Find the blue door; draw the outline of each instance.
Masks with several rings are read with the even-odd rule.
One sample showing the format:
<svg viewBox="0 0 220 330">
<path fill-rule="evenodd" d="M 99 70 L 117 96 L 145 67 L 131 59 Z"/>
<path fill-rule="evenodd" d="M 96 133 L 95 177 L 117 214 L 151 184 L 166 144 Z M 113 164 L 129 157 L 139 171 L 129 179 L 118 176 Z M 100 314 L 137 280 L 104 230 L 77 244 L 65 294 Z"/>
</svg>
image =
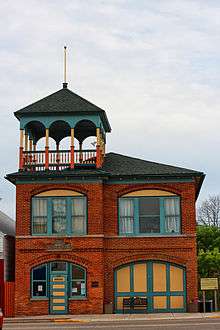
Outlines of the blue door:
<svg viewBox="0 0 220 330">
<path fill-rule="evenodd" d="M 51 267 L 50 272 L 50 313 L 53 314 L 67 314 L 68 312 L 68 294 L 67 273 L 67 263 L 65 262 L 52 262 L 50 266 Z"/>
</svg>

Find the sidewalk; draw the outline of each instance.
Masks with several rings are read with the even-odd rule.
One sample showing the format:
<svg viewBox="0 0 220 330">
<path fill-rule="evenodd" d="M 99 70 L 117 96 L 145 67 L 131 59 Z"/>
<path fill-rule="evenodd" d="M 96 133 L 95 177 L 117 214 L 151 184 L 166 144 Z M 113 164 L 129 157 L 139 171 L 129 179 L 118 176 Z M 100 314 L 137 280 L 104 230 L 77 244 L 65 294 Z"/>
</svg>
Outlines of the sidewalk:
<svg viewBox="0 0 220 330">
<path fill-rule="evenodd" d="M 91 322 L 113 322 L 118 321 L 141 320 L 158 320 L 165 319 L 169 320 L 178 319 L 193 319 L 216 318 L 220 318 L 220 312 L 214 312 L 212 313 L 171 313 L 149 314 L 111 314 L 89 315 L 53 315 L 37 316 L 27 317 L 5 318 L 4 321 L 6 323 L 39 323 L 51 321 L 52 322 L 64 322 L 62 323 L 71 322 L 86 322 L 84 323 Z"/>
</svg>

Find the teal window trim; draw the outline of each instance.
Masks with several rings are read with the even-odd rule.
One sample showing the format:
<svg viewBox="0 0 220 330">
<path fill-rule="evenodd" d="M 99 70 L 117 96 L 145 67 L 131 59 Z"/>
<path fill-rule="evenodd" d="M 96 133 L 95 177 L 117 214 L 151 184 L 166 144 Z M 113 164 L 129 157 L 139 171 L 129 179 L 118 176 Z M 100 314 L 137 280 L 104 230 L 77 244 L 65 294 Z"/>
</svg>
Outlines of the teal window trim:
<svg viewBox="0 0 220 330">
<path fill-rule="evenodd" d="M 88 229 L 88 204 L 87 197 L 85 196 L 66 196 L 55 196 L 51 197 L 32 197 L 31 210 L 31 235 L 34 236 L 83 236 L 87 235 Z M 53 233 L 52 228 L 52 214 L 53 212 L 52 207 L 52 203 L 54 199 L 64 199 L 66 202 L 66 230 L 63 234 L 63 232 L 59 233 Z M 45 233 L 35 233 L 34 230 L 34 201 L 38 199 L 48 200 L 47 201 L 47 232 Z M 82 215 L 83 221 L 83 231 L 79 233 L 80 232 L 73 232 L 72 229 L 72 219 L 74 219 L 74 216 L 72 214 L 72 204 L 73 200 L 77 200 L 78 199 L 82 199 L 83 201 L 83 217 Z"/>
<path fill-rule="evenodd" d="M 77 264 L 66 262 L 66 266 L 66 271 L 52 271 L 51 266 L 52 268 L 52 263 L 56 262 L 60 262 L 61 261 L 60 260 L 52 260 L 51 262 L 39 265 L 31 269 L 30 278 L 30 299 L 34 301 L 35 300 L 48 300 L 50 292 L 49 293 L 50 287 L 50 279 L 51 275 L 53 275 L 58 274 L 56 275 L 65 274 L 66 277 L 67 275 L 67 285 L 66 290 L 68 297 L 69 300 L 86 300 L 87 298 L 87 269 Z M 35 282 L 45 282 L 46 284 L 46 295 L 44 296 L 34 296 L 33 291 L 33 287 Z M 72 282 L 75 281 L 79 281 L 84 283 L 85 285 L 85 292 L 82 294 L 74 296 L 72 296 Z M 46 280 L 33 280 L 33 271 L 43 267 L 46 267 Z M 81 269 L 84 273 L 84 278 L 82 279 L 72 279 L 72 267 L 76 267 Z M 61 262 L 65 262 L 66 261 L 62 261 L 62 259 Z"/>
<path fill-rule="evenodd" d="M 31 269 L 31 299 L 36 300 L 43 300 L 48 299 L 48 269 L 47 264 L 42 264 L 40 265 L 35 267 Z M 44 296 L 35 296 L 33 292 L 34 291 L 33 289 L 34 283 L 36 283 L 37 282 L 45 282 L 46 284 L 46 295 Z M 41 268 L 44 267 L 46 268 L 46 279 L 44 280 L 34 280 L 33 278 L 33 274 L 34 270 L 36 270 L 40 268 Z"/>
<path fill-rule="evenodd" d="M 147 233 L 141 233 L 140 231 L 140 227 L 139 204 L 139 199 L 145 196 L 142 196 L 138 197 L 123 197 L 119 198 L 118 205 L 118 221 L 119 235 L 122 236 L 152 236 L 169 235 L 173 235 L 173 236 L 181 234 L 181 208 L 180 197 L 178 196 L 151 196 L 147 197 L 147 196 L 144 198 L 158 198 L 159 200 L 159 204 L 160 214 L 156 215 L 149 215 L 149 217 L 156 217 L 160 216 L 160 232 L 151 233 L 145 232 Z M 121 219 L 125 217 L 120 215 L 120 201 L 125 199 L 133 202 L 134 215 L 133 228 L 133 233 L 127 233 L 123 232 L 122 223 Z M 168 199 L 173 199 L 178 202 L 178 207 L 179 214 L 175 216 L 177 219 L 177 230 L 173 232 L 166 231 L 166 218 L 169 216 L 166 216 L 165 211 L 165 200 L 167 200 Z M 148 217 L 148 215 L 147 215 L 143 217 Z"/>
<path fill-rule="evenodd" d="M 71 279 L 69 283 L 69 296 L 71 300 L 86 299 L 87 297 L 87 273 L 85 268 L 76 264 L 70 264 L 70 279 Z M 76 295 L 72 295 L 72 283 L 76 281 L 83 283 L 84 283 L 85 287 L 85 292 L 84 294 Z M 78 279 L 72 278 L 72 271 L 73 267 L 77 267 L 84 272 L 84 278 L 82 279 Z"/>
</svg>

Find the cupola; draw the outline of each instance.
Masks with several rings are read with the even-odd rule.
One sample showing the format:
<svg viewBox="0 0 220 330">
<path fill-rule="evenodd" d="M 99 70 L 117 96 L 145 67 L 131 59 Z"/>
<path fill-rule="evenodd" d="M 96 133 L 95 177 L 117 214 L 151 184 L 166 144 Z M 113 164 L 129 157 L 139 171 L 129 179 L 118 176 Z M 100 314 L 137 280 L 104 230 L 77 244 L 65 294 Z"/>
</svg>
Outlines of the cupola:
<svg viewBox="0 0 220 330">
<path fill-rule="evenodd" d="M 62 89 L 38 101 L 15 112 L 15 116 L 20 122 L 20 146 L 19 171 L 40 171 L 49 170 L 58 171 L 66 169 L 73 169 L 77 167 L 95 168 L 101 168 L 105 155 L 106 135 L 111 129 L 108 119 L 104 110 L 95 105 L 73 92 L 67 88 L 67 83 L 64 83 Z M 84 142 L 86 138 L 94 135 L 95 140 L 91 149 L 84 149 Z M 70 144 L 67 150 L 60 150 L 60 141 L 66 137 L 70 137 Z M 44 136 L 45 144 L 42 151 L 38 146 L 38 141 Z M 50 149 L 49 144 L 49 138 L 52 138 L 56 144 L 56 148 Z M 79 145 L 78 149 L 74 148 L 74 139 L 78 139 Z"/>
</svg>

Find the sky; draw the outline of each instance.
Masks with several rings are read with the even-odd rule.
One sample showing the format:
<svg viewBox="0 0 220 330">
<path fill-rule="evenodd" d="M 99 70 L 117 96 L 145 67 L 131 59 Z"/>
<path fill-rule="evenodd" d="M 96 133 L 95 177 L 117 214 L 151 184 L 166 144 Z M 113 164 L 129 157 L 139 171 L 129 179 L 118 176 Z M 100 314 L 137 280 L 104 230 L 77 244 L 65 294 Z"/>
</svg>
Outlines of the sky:
<svg viewBox="0 0 220 330">
<path fill-rule="evenodd" d="M 67 44 L 68 50 L 67 80 L 68 88 L 106 110 L 112 129 L 107 140 L 107 151 L 112 151 L 144 159 L 193 169 L 204 172 L 206 176 L 198 202 L 199 203 L 210 195 L 220 193 L 220 154 L 219 150 L 220 142 L 220 1 L 203 0 L 75 0 L 18 0 L 5 0 L 0 3 L 0 143 L 0 209 L 15 219 L 15 187 L 4 179 L 5 174 L 18 170 L 19 124 L 13 112 L 60 89 L 63 81 L 63 46 Z"/>
</svg>

